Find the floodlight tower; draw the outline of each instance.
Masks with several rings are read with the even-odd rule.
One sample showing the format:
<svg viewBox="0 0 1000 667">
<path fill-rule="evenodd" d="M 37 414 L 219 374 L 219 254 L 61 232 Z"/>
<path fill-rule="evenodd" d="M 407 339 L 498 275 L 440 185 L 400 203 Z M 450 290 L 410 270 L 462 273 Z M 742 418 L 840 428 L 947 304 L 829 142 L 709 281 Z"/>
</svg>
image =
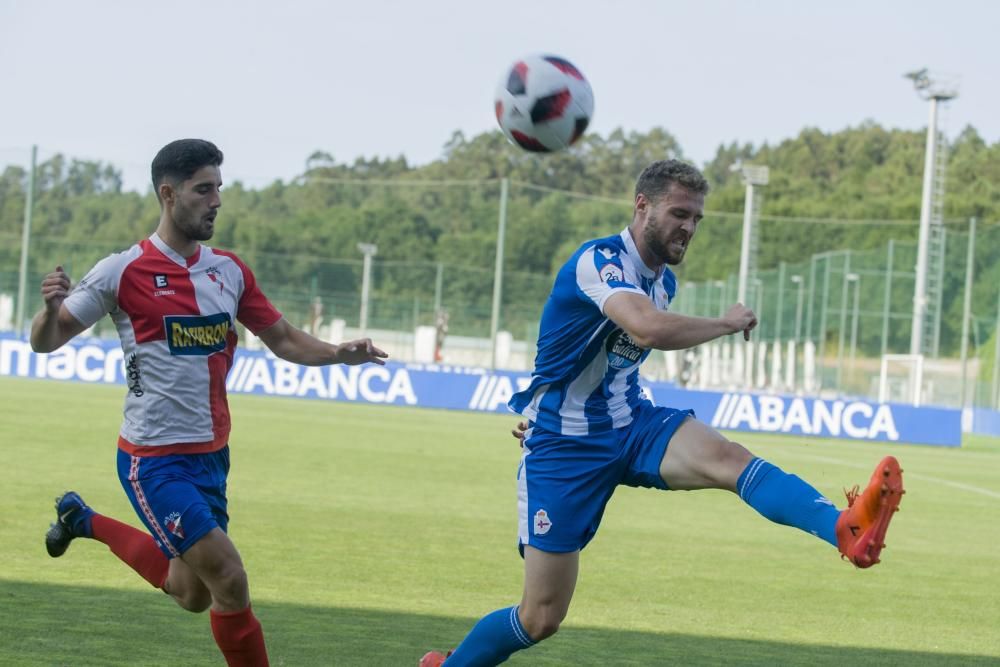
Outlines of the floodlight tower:
<svg viewBox="0 0 1000 667">
<path fill-rule="evenodd" d="M 746 188 L 738 281 L 737 302 L 747 305 L 747 288 L 750 273 L 755 273 L 756 265 L 756 237 L 754 227 L 759 206 L 755 199 L 755 186 L 767 185 L 769 181 L 769 167 L 737 163 L 731 167 L 731 171 L 739 171 L 743 178 Z M 751 261 L 755 265 L 751 269 Z"/>
<path fill-rule="evenodd" d="M 944 231 L 942 216 L 945 161 L 944 147 L 939 145 L 941 138 L 937 130 L 938 104 L 953 99 L 958 95 L 957 84 L 953 77 L 932 77 L 926 68 L 904 74 L 912 81 L 919 95 L 930 102 L 930 111 L 926 142 L 913 312 L 910 353 L 914 355 L 929 353 L 933 356 L 937 354 L 944 256 Z M 934 307 L 933 318 L 929 318 L 929 305 Z M 935 266 L 929 268 L 931 261 Z"/>
</svg>

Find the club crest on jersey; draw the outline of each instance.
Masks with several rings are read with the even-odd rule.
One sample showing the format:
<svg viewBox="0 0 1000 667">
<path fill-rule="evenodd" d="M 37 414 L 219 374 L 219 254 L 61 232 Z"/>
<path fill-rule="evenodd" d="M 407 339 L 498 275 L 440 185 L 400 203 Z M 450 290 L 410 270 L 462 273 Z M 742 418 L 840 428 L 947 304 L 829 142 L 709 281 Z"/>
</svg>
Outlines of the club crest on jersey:
<svg viewBox="0 0 1000 667">
<path fill-rule="evenodd" d="M 534 514 L 533 527 L 534 535 L 544 535 L 549 532 L 552 526 L 552 522 L 544 509 L 540 509 Z"/>
<path fill-rule="evenodd" d="M 625 331 L 618 329 L 606 339 L 605 348 L 609 366 L 618 369 L 624 369 L 639 363 L 642 359 L 645 350 L 637 345 Z"/>
<path fill-rule="evenodd" d="M 177 356 L 194 355 L 209 355 L 225 349 L 228 333 L 233 326 L 228 312 L 198 316 L 165 316 L 164 320 L 166 339 L 171 355 Z"/>
<path fill-rule="evenodd" d="M 212 282 L 217 284 L 221 293 L 224 289 L 224 284 L 222 280 L 220 271 L 217 267 L 213 266 L 206 269 L 206 275 Z"/>
<path fill-rule="evenodd" d="M 184 532 L 181 523 L 181 515 L 177 512 L 172 512 L 164 520 L 165 527 L 173 534 L 179 538 L 184 539 Z"/>
</svg>

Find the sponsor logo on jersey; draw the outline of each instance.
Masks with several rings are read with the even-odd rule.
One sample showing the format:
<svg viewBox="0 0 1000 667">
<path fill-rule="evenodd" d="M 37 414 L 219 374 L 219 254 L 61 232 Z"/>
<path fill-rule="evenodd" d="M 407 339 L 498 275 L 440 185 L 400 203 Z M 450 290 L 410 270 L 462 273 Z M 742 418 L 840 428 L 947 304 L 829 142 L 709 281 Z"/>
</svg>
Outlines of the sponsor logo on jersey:
<svg viewBox="0 0 1000 667">
<path fill-rule="evenodd" d="M 141 385 L 141 377 L 136 353 L 132 353 L 128 358 L 125 364 L 126 381 L 128 389 L 134 396 L 139 397 L 145 395 Z"/>
<path fill-rule="evenodd" d="M 533 525 L 533 530 L 535 535 L 544 535 L 549 532 L 552 526 L 552 522 L 544 509 L 540 509 L 534 514 Z"/>
<path fill-rule="evenodd" d="M 171 354 L 175 356 L 190 355 L 208 355 L 224 350 L 226 346 L 226 337 L 233 325 L 228 312 L 201 316 L 164 316 L 167 343 Z"/>
<path fill-rule="evenodd" d="M 603 282 L 607 283 L 612 281 L 621 282 L 624 280 L 624 274 L 621 268 L 611 263 L 607 264 L 599 270 L 599 274 Z"/>
<path fill-rule="evenodd" d="M 164 523 L 166 527 L 169 531 L 180 539 L 184 539 L 184 532 L 181 523 L 181 515 L 177 512 L 172 512 L 165 518 Z"/>
<path fill-rule="evenodd" d="M 605 346 L 609 364 L 612 368 L 624 369 L 641 362 L 645 350 L 638 346 L 634 342 L 626 332 L 618 329 L 607 338 Z"/>
<path fill-rule="evenodd" d="M 602 282 L 615 286 L 625 282 L 624 275 L 624 268 L 618 253 L 615 249 L 607 247 L 595 247 L 594 258 L 595 266 Z"/>
<path fill-rule="evenodd" d="M 154 290 L 153 295 L 158 297 L 163 296 L 168 296 L 176 294 L 175 290 L 168 288 L 168 277 L 164 274 L 155 274 L 153 278 Z"/>
</svg>

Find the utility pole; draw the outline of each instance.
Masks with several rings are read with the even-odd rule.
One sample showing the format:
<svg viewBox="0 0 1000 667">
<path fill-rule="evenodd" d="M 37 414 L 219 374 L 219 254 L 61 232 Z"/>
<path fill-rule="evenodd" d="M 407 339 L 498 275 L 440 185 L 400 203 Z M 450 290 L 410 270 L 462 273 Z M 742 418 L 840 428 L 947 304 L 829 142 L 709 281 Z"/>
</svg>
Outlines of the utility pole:
<svg viewBox="0 0 1000 667">
<path fill-rule="evenodd" d="M 498 221 L 497 242 L 495 258 L 495 266 L 491 313 L 490 335 L 491 347 L 491 368 L 495 369 L 497 364 L 497 336 L 499 328 L 499 320 L 502 295 L 502 288 L 506 218 L 509 183 L 508 178 L 502 178 L 501 186 Z"/>
<path fill-rule="evenodd" d="M 30 238 L 33 208 L 33 201 L 35 177 L 37 158 L 37 145 L 33 145 L 31 153 L 31 164 L 28 179 L 22 231 L 22 243 L 19 267 L 18 290 L 15 323 L 15 330 L 19 336 L 24 333 L 24 325 L 26 305 L 28 260 L 30 243 Z"/>
<path fill-rule="evenodd" d="M 966 271 L 963 300 L 963 308 L 960 351 L 961 367 L 961 377 L 960 408 L 964 410 L 966 406 L 967 386 L 967 368 L 969 327 L 971 316 L 971 300 L 974 276 L 975 239 L 977 219 L 974 217 L 969 220 L 969 236 L 967 248 Z"/>
<path fill-rule="evenodd" d="M 359 323 L 360 335 L 362 338 L 366 335 L 368 319 L 368 313 L 370 286 L 370 280 L 372 257 L 376 255 L 378 249 L 376 244 L 366 243 L 357 243 L 357 249 L 364 254 L 363 263 L 362 287 Z"/>
</svg>

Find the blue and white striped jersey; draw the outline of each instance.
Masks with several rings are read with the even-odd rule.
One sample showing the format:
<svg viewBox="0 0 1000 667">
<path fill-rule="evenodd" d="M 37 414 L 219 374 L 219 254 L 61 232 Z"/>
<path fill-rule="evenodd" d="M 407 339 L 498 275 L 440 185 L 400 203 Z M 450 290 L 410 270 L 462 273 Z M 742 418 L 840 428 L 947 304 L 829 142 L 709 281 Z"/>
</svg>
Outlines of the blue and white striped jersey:
<svg viewBox="0 0 1000 667">
<path fill-rule="evenodd" d="M 530 385 L 510 399 L 508 407 L 546 430 L 567 435 L 583 435 L 600 433 L 630 425 L 635 408 L 647 400 L 641 393 L 638 369 L 650 350 L 638 347 L 624 331 L 604 315 L 604 304 L 613 293 L 627 292 L 647 295 L 659 309 L 666 310 L 676 293 L 676 276 L 667 268 L 659 275 L 643 263 L 630 233 L 627 228 L 621 234 L 584 243 L 559 271 L 542 315 L 535 366 Z"/>
</svg>

